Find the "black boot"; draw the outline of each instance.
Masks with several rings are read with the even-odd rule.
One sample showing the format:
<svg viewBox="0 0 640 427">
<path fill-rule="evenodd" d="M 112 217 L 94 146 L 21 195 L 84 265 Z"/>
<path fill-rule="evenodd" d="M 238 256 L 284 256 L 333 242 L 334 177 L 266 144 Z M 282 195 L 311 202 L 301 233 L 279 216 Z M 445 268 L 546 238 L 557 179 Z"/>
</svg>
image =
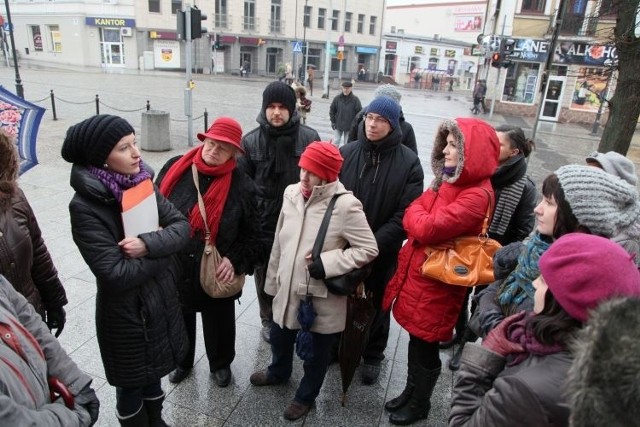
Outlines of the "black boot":
<svg viewBox="0 0 640 427">
<path fill-rule="evenodd" d="M 148 427 L 170 427 L 162 418 L 162 412 L 163 402 L 165 398 L 164 392 L 162 395 L 155 398 L 145 398 L 143 401 L 143 405 L 148 417 Z"/>
<path fill-rule="evenodd" d="M 385 409 L 390 412 L 394 412 L 398 410 L 407 404 L 414 390 L 415 384 L 414 380 L 415 364 L 410 361 L 408 363 L 408 371 L 406 383 L 405 388 L 399 396 L 385 403 Z"/>
<path fill-rule="evenodd" d="M 122 427 L 145 427 L 149 425 L 149 420 L 144 405 L 134 414 L 126 416 L 122 416 L 116 412 L 117 419 Z"/>
<path fill-rule="evenodd" d="M 415 368 L 414 379 L 415 383 L 414 390 L 406 404 L 396 412 L 390 414 L 389 419 L 390 423 L 396 425 L 408 425 L 420 420 L 427 418 L 431 407 L 430 400 L 434 389 L 441 371 L 441 368 L 432 369 L 430 370 L 416 364 Z"/>
</svg>

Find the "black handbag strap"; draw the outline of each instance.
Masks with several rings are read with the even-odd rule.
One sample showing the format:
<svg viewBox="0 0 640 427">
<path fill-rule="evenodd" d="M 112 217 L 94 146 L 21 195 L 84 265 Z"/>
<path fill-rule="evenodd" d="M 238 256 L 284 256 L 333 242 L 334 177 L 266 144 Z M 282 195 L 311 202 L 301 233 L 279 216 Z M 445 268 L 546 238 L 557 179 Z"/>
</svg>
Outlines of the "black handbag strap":
<svg viewBox="0 0 640 427">
<path fill-rule="evenodd" d="M 315 241 L 313 246 L 311 255 L 313 260 L 317 259 L 320 255 L 324 242 L 327 231 L 334 206 L 337 199 L 342 194 L 335 194 L 330 201 L 328 205 L 321 224 Z"/>
</svg>

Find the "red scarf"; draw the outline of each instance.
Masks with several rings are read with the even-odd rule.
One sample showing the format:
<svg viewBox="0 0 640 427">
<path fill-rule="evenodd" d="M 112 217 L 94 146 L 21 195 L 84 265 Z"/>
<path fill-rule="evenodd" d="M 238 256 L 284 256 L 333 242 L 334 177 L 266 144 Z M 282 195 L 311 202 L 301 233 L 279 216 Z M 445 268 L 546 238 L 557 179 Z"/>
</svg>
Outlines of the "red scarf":
<svg viewBox="0 0 640 427">
<path fill-rule="evenodd" d="M 170 167 L 162 181 L 159 189 L 164 196 L 168 198 L 179 179 L 186 173 L 191 174 L 190 166 L 194 163 L 199 173 L 215 178 L 206 193 L 202 196 L 205 207 L 208 225 L 210 232 L 210 242 L 215 243 L 221 217 L 231 185 L 232 173 L 236 166 L 236 161 L 233 157 L 223 164 L 218 166 L 209 166 L 202 159 L 202 150 L 204 146 L 202 145 L 187 153 Z M 189 214 L 189 222 L 191 226 L 193 236 L 196 231 L 201 231 L 204 239 L 205 233 L 204 221 L 200 212 L 197 200 Z"/>
</svg>

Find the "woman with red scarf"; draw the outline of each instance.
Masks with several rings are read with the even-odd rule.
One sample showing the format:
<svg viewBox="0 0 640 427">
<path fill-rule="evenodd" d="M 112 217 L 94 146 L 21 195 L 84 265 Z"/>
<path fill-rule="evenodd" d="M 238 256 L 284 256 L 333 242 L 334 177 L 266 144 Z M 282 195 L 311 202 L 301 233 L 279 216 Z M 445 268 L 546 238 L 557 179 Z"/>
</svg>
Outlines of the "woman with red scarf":
<svg viewBox="0 0 640 427">
<path fill-rule="evenodd" d="M 241 144 L 242 130 L 239 122 L 227 117 L 219 117 L 205 133 L 198 133 L 198 138 L 203 144 L 178 157 L 169 160 L 158 175 L 157 182 L 161 192 L 187 217 L 191 226 L 191 241 L 180 254 L 183 267 L 183 277 L 178 283 L 184 319 L 190 345 L 187 355 L 168 379 L 173 383 L 179 383 L 188 375 L 194 365 L 196 329 L 196 312 L 201 312 L 205 345 L 210 369 L 218 386 L 225 387 L 231 382 L 230 366 L 235 356 L 235 300 L 240 297 L 241 292 L 228 298 L 211 298 L 202 289 L 200 282 L 200 263 L 205 243 L 205 224 L 199 209 L 197 192 L 192 171 L 192 164 L 197 168 L 200 191 L 204 202 L 210 238 L 217 248 L 222 258 L 218 271 L 218 279 L 224 282 L 231 281 L 236 274 L 252 274 L 261 250 L 257 226 L 255 188 L 253 181 L 236 167 L 236 157 L 244 153 Z"/>
</svg>

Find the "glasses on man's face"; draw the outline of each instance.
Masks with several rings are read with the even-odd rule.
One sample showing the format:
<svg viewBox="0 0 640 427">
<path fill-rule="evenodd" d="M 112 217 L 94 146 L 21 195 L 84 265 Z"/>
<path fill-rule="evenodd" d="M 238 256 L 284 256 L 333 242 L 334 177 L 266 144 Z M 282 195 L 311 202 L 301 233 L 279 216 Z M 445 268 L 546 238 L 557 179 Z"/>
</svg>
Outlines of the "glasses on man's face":
<svg viewBox="0 0 640 427">
<path fill-rule="evenodd" d="M 364 118 L 370 122 L 380 125 L 385 124 L 390 125 L 390 122 L 385 118 L 381 116 L 375 116 L 371 114 L 366 114 Z"/>
</svg>

